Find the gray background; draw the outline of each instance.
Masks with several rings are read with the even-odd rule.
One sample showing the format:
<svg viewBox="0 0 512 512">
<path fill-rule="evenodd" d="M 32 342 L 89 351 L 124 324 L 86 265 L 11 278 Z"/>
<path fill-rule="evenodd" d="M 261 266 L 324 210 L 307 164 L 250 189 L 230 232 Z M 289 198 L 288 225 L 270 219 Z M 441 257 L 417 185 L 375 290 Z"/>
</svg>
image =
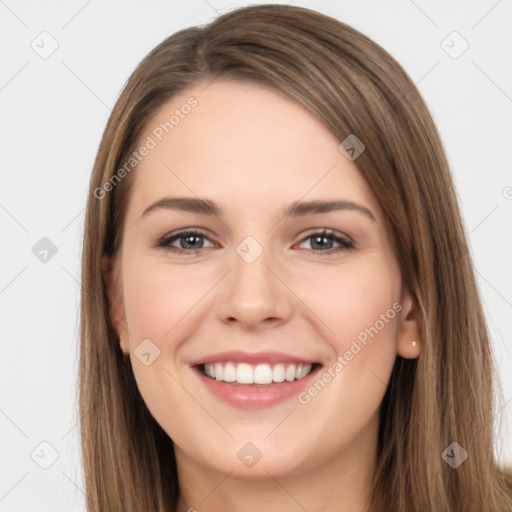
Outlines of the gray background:
<svg viewBox="0 0 512 512">
<path fill-rule="evenodd" d="M 145 54 L 177 29 L 208 22 L 218 14 L 250 2 L 227 3 L 221 0 L 155 1 L 150 2 L 81 0 L 48 2 L 0 0 L 0 39 L 3 50 L 0 59 L 1 157 L 0 222 L 3 244 L 0 254 L 1 359 L 0 436 L 0 511 L 56 511 L 85 510 L 77 421 L 78 315 L 80 248 L 87 185 L 96 151 L 110 111 L 126 79 Z M 316 9 L 350 24 L 375 40 L 396 57 L 419 87 L 437 122 L 451 163 L 470 242 L 505 397 L 496 407 L 497 451 L 500 458 L 512 463 L 512 441 L 506 434 L 512 425 L 512 359 L 510 347 L 512 328 L 512 179 L 511 166 L 512 114 L 512 4 L 511 0 L 451 1 L 296 1 L 292 4 Z M 46 236 L 58 251 L 53 255 L 47 241 L 38 242 Z"/>
</svg>

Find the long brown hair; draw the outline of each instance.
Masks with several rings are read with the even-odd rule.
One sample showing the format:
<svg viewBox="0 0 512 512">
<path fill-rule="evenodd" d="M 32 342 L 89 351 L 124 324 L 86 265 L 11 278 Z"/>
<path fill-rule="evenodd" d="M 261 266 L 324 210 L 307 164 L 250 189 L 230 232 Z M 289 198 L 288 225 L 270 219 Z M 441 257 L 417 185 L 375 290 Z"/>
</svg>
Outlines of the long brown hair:
<svg viewBox="0 0 512 512">
<path fill-rule="evenodd" d="M 129 362 L 123 360 L 117 335 L 109 317 L 109 303 L 102 260 L 104 254 L 114 259 L 119 250 L 125 211 L 134 169 L 121 180 L 112 181 L 136 147 L 145 125 L 164 102 L 194 85 L 220 78 L 263 83 L 299 102 L 322 121 L 340 142 L 354 133 L 367 147 L 355 162 L 381 206 L 392 233 L 395 252 L 405 282 L 414 293 L 420 310 L 422 351 L 418 359 L 408 360 L 398 357 L 380 411 L 379 442 L 373 489 L 373 510 L 381 512 L 504 511 L 512 510 L 512 475 L 498 466 L 493 449 L 493 407 L 497 389 L 488 333 L 474 275 L 473 266 L 447 160 L 432 117 L 413 82 L 393 57 L 369 38 L 342 22 L 305 8 L 282 5 L 260 5 L 237 9 L 221 16 L 204 26 L 184 29 L 167 38 L 144 58 L 127 82 L 111 114 L 100 145 L 91 178 L 84 233 L 81 300 L 80 395 L 81 436 L 88 511 L 175 511 L 179 489 L 172 441 L 153 418 L 140 395 Z M 455 442 L 469 454 L 457 469 L 446 462 L 445 449 Z M 453 444 L 447 456 L 454 457 Z"/>
</svg>

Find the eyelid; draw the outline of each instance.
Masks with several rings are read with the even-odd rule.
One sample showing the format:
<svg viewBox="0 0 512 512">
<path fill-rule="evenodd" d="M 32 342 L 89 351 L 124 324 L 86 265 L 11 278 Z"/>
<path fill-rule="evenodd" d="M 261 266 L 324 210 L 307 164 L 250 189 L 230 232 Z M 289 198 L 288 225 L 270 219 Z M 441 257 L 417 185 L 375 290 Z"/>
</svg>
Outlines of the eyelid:
<svg viewBox="0 0 512 512">
<path fill-rule="evenodd" d="M 353 239 L 344 233 L 330 228 L 320 227 L 311 228 L 301 235 L 300 241 L 302 241 L 306 238 L 315 234 L 319 234 L 328 235 L 335 237 L 340 238 L 347 242 L 351 243 L 355 243 Z"/>
<path fill-rule="evenodd" d="M 356 249 L 356 244 L 352 238 L 342 233 L 329 228 L 311 228 L 302 234 L 300 239 L 294 245 L 303 243 L 315 235 L 329 237 L 340 246 L 322 250 L 318 250 L 308 249 L 307 252 L 316 253 L 320 255 L 329 255 L 351 250 Z M 186 249 L 169 245 L 173 242 L 187 235 L 199 235 L 208 240 L 213 244 L 219 246 L 208 235 L 205 229 L 193 227 L 188 227 L 167 234 L 158 239 L 153 245 L 154 248 L 168 250 L 175 253 L 180 254 L 188 253 L 197 254 L 203 250 L 211 247 L 192 248 Z"/>
<path fill-rule="evenodd" d="M 177 250 L 177 251 L 181 250 L 185 252 L 193 252 L 194 249 L 183 249 L 172 246 L 170 246 L 170 241 L 174 241 L 186 235 L 193 235 L 195 234 L 200 235 L 206 239 L 210 240 L 214 245 L 218 245 L 210 239 L 210 237 L 204 229 L 200 228 L 192 227 L 180 229 L 179 230 L 168 233 L 158 238 L 154 244 L 152 244 L 153 247 L 166 249 L 166 248 L 170 247 Z M 204 248 L 196 249 L 195 250 L 196 251 L 203 249 Z"/>
<path fill-rule="evenodd" d="M 301 236 L 298 244 L 301 244 L 315 235 L 329 237 L 333 239 L 335 243 L 339 243 L 341 247 L 332 248 L 322 251 L 309 250 L 313 253 L 324 254 L 332 254 L 355 249 L 356 245 L 355 241 L 350 237 L 345 234 L 329 228 L 313 228 Z"/>
</svg>

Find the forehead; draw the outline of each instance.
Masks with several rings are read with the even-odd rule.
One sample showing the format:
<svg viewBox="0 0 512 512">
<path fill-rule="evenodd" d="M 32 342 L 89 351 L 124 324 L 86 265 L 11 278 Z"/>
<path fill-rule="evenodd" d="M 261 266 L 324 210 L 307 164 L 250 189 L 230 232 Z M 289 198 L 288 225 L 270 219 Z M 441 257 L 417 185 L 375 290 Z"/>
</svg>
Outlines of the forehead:
<svg viewBox="0 0 512 512">
<path fill-rule="evenodd" d="M 133 194 L 136 208 L 140 211 L 147 203 L 165 195 L 194 195 L 212 198 L 221 203 L 234 204 L 239 201 L 246 208 L 288 204 L 300 198 L 308 199 L 333 198 L 357 199 L 378 213 L 378 205 L 356 165 L 345 157 L 338 148 L 340 141 L 306 108 L 277 91 L 255 83 L 217 80 L 209 84 L 200 84 L 177 95 L 161 106 L 146 126 L 139 140 L 138 147 L 145 144 L 152 147 L 137 165 Z"/>
</svg>

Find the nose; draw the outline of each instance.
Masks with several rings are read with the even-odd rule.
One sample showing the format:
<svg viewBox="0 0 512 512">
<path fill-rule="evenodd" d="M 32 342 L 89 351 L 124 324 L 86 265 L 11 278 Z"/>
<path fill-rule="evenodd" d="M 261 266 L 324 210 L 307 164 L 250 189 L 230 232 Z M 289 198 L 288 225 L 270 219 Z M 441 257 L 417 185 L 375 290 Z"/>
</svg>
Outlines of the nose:
<svg viewBox="0 0 512 512">
<path fill-rule="evenodd" d="M 280 275 L 277 264 L 271 259 L 271 250 L 265 250 L 253 261 L 244 258 L 237 253 L 234 256 L 232 269 L 225 278 L 222 288 L 218 311 L 219 317 L 224 323 L 238 323 L 246 329 L 260 329 L 270 325 L 274 326 L 287 322 L 293 311 L 292 301 L 294 296 Z"/>
</svg>

